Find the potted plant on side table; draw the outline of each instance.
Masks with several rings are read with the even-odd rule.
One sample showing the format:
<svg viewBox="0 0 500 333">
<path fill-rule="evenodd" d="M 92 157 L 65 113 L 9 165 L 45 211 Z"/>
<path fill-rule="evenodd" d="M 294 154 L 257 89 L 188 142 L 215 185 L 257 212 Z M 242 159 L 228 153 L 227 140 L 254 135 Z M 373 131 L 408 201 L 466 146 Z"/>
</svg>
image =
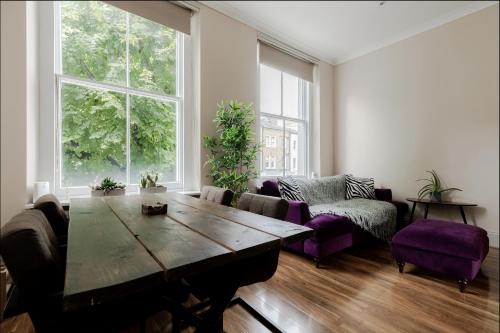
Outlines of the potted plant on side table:
<svg viewBox="0 0 500 333">
<path fill-rule="evenodd" d="M 100 184 L 91 185 L 91 197 L 112 196 L 118 196 L 125 195 L 125 189 L 126 185 L 115 181 L 112 177 L 104 177 Z"/>
<path fill-rule="evenodd" d="M 162 185 L 158 185 L 157 183 L 159 179 L 159 174 L 154 172 L 147 172 L 141 175 L 140 186 L 140 193 L 161 193 L 166 192 L 167 188 L 167 187 Z"/>
<path fill-rule="evenodd" d="M 419 190 L 418 194 L 419 200 L 428 195 L 429 195 L 431 201 L 435 201 L 440 202 L 442 199 L 442 193 L 448 192 L 453 190 L 462 191 L 461 189 L 457 188 L 443 188 L 443 184 L 440 178 L 435 170 L 430 171 L 425 171 L 431 175 L 431 178 L 421 179 L 416 180 L 421 181 L 428 182 Z"/>
</svg>

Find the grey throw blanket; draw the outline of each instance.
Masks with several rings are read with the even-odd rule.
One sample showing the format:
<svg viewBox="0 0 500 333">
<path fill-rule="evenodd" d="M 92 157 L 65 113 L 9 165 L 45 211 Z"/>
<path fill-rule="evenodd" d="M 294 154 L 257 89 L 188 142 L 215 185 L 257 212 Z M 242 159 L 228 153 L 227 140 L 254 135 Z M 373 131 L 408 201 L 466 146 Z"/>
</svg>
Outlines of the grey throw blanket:
<svg viewBox="0 0 500 333">
<path fill-rule="evenodd" d="M 352 199 L 323 204 L 308 206 L 312 217 L 324 214 L 335 214 L 341 216 L 345 216 L 365 230 L 371 233 L 376 237 L 389 242 L 396 230 L 396 222 L 397 208 L 392 204 L 387 202 L 360 198 Z"/>
<path fill-rule="evenodd" d="M 345 200 L 346 196 L 345 192 L 346 190 L 346 179 L 345 175 L 339 175 L 337 176 L 332 176 L 315 179 L 310 179 L 295 177 L 294 178 L 302 194 L 309 206 L 330 203 Z"/>
<path fill-rule="evenodd" d="M 346 201 L 346 179 L 345 175 L 339 175 L 337 176 L 325 177 L 317 179 L 310 179 L 295 177 L 294 178 L 306 202 L 309 206 L 309 210 L 312 217 L 324 214 L 335 214 L 341 216 L 345 216 L 365 230 L 377 237 L 383 240 L 390 241 L 396 229 L 396 219 L 397 211 L 395 206 L 390 203 L 374 200 L 357 198 Z"/>
</svg>

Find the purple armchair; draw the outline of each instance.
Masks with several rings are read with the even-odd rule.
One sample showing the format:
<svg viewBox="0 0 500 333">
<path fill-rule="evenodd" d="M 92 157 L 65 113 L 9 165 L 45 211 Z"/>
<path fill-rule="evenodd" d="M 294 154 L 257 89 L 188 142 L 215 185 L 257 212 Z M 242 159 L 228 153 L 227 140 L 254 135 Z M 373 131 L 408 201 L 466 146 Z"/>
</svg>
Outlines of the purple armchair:
<svg viewBox="0 0 500 333">
<path fill-rule="evenodd" d="M 315 235 L 307 240 L 294 243 L 287 246 L 289 248 L 298 252 L 306 254 L 314 258 L 317 267 L 319 267 L 320 260 L 329 255 L 354 245 L 370 237 L 368 233 L 352 222 L 346 217 L 335 215 L 320 215 L 312 219 L 309 212 L 309 208 L 307 203 L 299 201 L 289 201 L 289 207 L 286 220 L 288 222 L 306 226 L 315 230 Z M 395 205 L 397 209 L 397 225 L 398 230 L 404 225 L 404 218 L 408 210 L 408 205 L 403 202 L 392 201 L 392 191 L 389 189 L 376 189 L 375 193 L 377 200 L 386 201 Z M 260 187 L 256 187 L 257 192 L 264 195 L 280 197 L 277 182 L 274 180 L 265 180 Z"/>
</svg>

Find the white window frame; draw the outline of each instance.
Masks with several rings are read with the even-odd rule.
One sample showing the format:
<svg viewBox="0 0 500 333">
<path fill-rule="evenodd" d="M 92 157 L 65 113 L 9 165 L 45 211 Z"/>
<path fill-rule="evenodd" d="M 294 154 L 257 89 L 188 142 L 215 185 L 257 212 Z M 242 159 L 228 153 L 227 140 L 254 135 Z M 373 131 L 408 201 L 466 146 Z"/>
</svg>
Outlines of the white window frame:
<svg viewBox="0 0 500 333">
<path fill-rule="evenodd" d="M 186 189 L 185 184 L 186 175 L 184 169 L 186 156 L 184 147 L 194 144 L 196 139 L 184 134 L 189 131 L 192 116 L 185 109 L 185 104 L 189 104 L 191 109 L 191 102 L 185 100 L 185 90 L 188 90 L 187 95 L 192 95 L 188 85 L 192 83 L 190 38 L 177 31 L 176 80 L 176 96 L 146 91 L 130 87 L 128 69 L 126 86 L 109 83 L 96 82 L 89 80 L 62 74 L 62 49 L 60 11 L 60 2 L 56 2 L 49 2 L 43 6 L 50 6 L 45 11 L 52 11 L 53 16 L 44 18 L 43 12 L 40 16 L 40 23 L 41 27 L 51 21 L 53 26 L 53 33 L 51 37 L 51 43 L 45 43 L 45 47 L 41 46 L 41 52 L 53 55 L 53 70 L 50 81 L 54 86 L 54 101 L 51 109 L 49 104 L 40 112 L 53 119 L 55 133 L 53 140 L 55 147 L 53 151 L 52 161 L 43 161 L 46 167 L 53 166 L 53 172 L 43 171 L 54 184 L 53 191 L 61 197 L 89 195 L 89 186 L 62 187 L 62 170 L 61 121 L 62 107 L 60 99 L 61 93 L 61 88 L 64 83 L 75 84 L 83 87 L 121 93 L 126 95 L 127 129 L 127 145 L 126 149 L 127 163 L 126 182 L 128 192 L 138 192 L 139 185 L 130 180 L 130 126 L 129 119 L 130 109 L 129 104 L 130 96 L 146 97 L 168 102 L 176 102 L 176 147 L 177 151 L 176 162 L 176 181 L 164 183 L 169 189 L 174 191 Z M 41 131 L 41 135 L 48 137 L 51 133 L 45 133 Z M 128 37 L 127 39 L 127 59 L 128 57 Z M 45 80 L 49 81 L 48 75 L 45 75 Z M 186 173 L 191 173 L 189 168 Z M 194 185 L 188 184 L 190 188 Z M 52 46 L 52 50 L 47 49 Z"/>
<path fill-rule="evenodd" d="M 291 75 L 280 70 L 260 63 L 258 68 L 259 88 L 260 86 L 260 66 L 265 66 L 271 68 L 280 72 L 281 80 L 280 88 L 281 106 L 280 115 L 263 112 L 260 109 L 260 100 L 259 103 L 259 121 L 258 125 L 260 129 L 258 132 L 261 138 L 263 136 L 262 117 L 272 118 L 283 121 L 283 168 L 283 172 L 281 176 L 285 176 L 286 172 L 286 140 L 285 135 L 286 129 L 286 121 L 302 123 L 304 129 L 305 135 L 303 146 L 305 158 L 306 160 L 304 164 L 305 166 L 304 174 L 297 175 L 308 177 L 310 168 L 309 153 L 310 148 L 309 143 L 310 142 L 309 135 L 309 115 L 311 111 L 311 95 L 312 84 L 305 80 L 299 78 L 299 89 L 298 93 L 299 97 L 299 112 L 303 113 L 299 116 L 303 118 L 296 118 L 285 116 L 283 114 L 283 75 L 286 74 Z M 262 175 L 262 172 L 266 170 L 264 167 L 262 158 L 263 152 L 260 152 L 260 170 L 259 172 L 261 176 L 267 177 L 267 175 Z M 261 97 L 259 93 L 259 100 Z"/>
</svg>

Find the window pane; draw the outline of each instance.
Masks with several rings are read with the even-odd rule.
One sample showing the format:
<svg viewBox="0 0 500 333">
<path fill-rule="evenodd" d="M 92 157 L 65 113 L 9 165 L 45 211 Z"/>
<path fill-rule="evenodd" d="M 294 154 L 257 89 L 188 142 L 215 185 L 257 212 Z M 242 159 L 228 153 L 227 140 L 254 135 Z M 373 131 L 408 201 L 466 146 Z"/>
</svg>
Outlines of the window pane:
<svg viewBox="0 0 500 333">
<path fill-rule="evenodd" d="M 285 175 L 305 175 L 306 149 L 306 136 L 304 124 L 300 122 L 285 121 L 285 164 L 286 166 Z"/>
<path fill-rule="evenodd" d="M 262 154 L 261 158 L 262 164 L 262 170 L 261 175 L 266 176 L 276 176 L 283 175 L 283 154 L 284 150 L 283 133 L 283 120 L 263 116 L 261 120 L 262 133 L 261 137 L 275 138 L 269 145 L 264 145 L 262 148 Z"/>
<path fill-rule="evenodd" d="M 126 182 L 126 133 L 125 94 L 107 92 L 69 84 L 62 84 L 62 128 L 62 186 L 66 187 L 75 186 L 85 186 L 96 181 L 100 181 L 104 176 L 111 176 L 117 181 Z"/>
<path fill-rule="evenodd" d="M 262 113 L 266 113 L 280 115 L 281 113 L 281 72 L 272 68 L 268 67 L 264 65 L 260 65 L 260 105 Z"/>
<path fill-rule="evenodd" d="M 61 1 L 61 28 L 62 50 L 62 66 L 63 73 L 90 80 L 126 84 L 126 13 L 114 7 L 98 1 Z"/>
<path fill-rule="evenodd" d="M 295 118 L 299 118 L 299 79 L 293 76 L 283 72 L 283 114 L 288 117 Z"/>
<path fill-rule="evenodd" d="M 148 20 L 136 15 L 130 14 L 129 54 L 130 66 L 130 83 L 132 87 L 138 88 L 149 91 L 160 92 L 172 95 L 176 95 L 176 31 L 172 29 Z"/>
<path fill-rule="evenodd" d="M 135 96 L 130 97 L 131 116 L 130 125 L 131 161 L 131 167 L 130 182 L 138 185 L 141 172 L 154 171 L 161 174 L 160 182 L 172 182 L 176 180 L 176 103 L 160 101 L 150 98 Z"/>
</svg>

